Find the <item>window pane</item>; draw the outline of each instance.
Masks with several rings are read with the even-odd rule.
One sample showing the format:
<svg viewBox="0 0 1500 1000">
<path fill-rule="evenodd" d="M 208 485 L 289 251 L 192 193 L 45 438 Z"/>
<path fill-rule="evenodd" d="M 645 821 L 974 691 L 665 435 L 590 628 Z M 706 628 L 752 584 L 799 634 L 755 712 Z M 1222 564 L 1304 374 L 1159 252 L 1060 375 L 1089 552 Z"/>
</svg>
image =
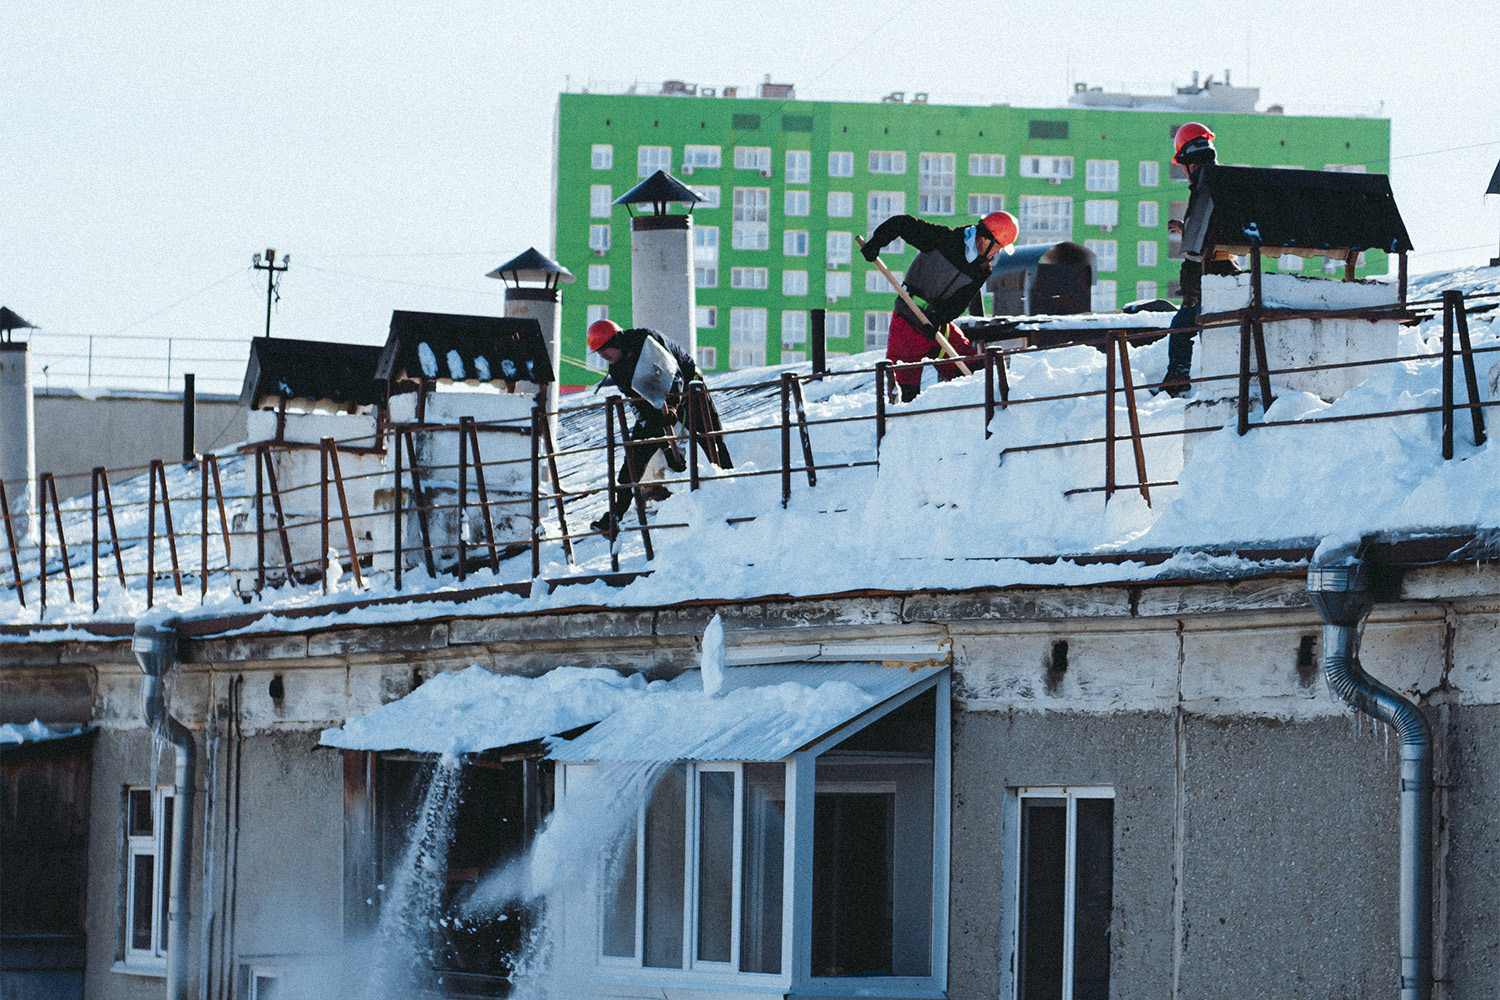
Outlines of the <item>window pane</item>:
<svg viewBox="0 0 1500 1000">
<path fill-rule="evenodd" d="M 782 901 L 785 821 L 785 780 L 783 763 L 744 764 L 743 836 L 740 971 L 756 973 L 781 973 Z"/>
<path fill-rule="evenodd" d="M 1073 1000 L 1109 1000 L 1109 958 L 1112 905 L 1112 835 L 1113 799 L 1076 799 L 1075 899 L 1073 977 Z"/>
<path fill-rule="evenodd" d="M 1063 985 L 1064 894 L 1066 854 L 1066 800 L 1062 798 L 1023 798 L 1022 802 L 1021 831 L 1021 889 L 1019 923 L 1019 940 L 1018 1000 L 1061 1000 Z"/>
<path fill-rule="evenodd" d="M 172 866 L 174 807 L 174 797 L 165 797 L 162 803 L 162 824 L 163 832 L 160 853 L 162 860 L 160 883 L 159 917 L 160 927 L 158 940 L 160 951 L 165 952 L 169 939 L 169 920 L 170 876 Z"/>
<path fill-rule="evenodd" d="M 152 815 L 152 795 L 149 789 L 132 789 L 128 792 L 129 814 L 129 836 L 150 836 L 153 830 Z"/>
<path fill-rule="evenodd" d="M 698 887 L 699 903 L 697 957 L 701 961 L 727 962 L 731 960 L 730 939 L 732 919 L 734 807 L 734 773 L 726 771 L 700 772 Z"/>
<path fill-rule="evenodd" d="M 136 854 L 131 856 L 132 874 L 131 913 L 130 933 L 132 949 L 149 951 L 151 946 L 153 886 L 154 882 L 154 857 L 147 854 Z"/>
<path fill-rule="evenodd" d="M 606 885 L 613 884 L 613 888 L 607 892 L 604 902 L 603 937 L 602 949 L 605 956 L 631 958 L 635 957 L 635 947 L 637 880 L 637 836 L 631 833 L 621 847 L 619 856 L 606 863 L 604 876 Z"/>
<path fill-rule="evenodd" d="M 682 968 L 683 959 L 685 866 L 686 778 L 685 767 L 679 763 L 669 769 L 656 787 L 646 813 L 645 868 L 645 933 L 644 966 L 660 968 Z"/>
<path fill-rule="evenodd" d="M 892 975 L 892 942 L 894 896 L 892 878 L 894 795 L 886 793 L 816 794 L 814 810 L 812 976 Z"/>
</svg>

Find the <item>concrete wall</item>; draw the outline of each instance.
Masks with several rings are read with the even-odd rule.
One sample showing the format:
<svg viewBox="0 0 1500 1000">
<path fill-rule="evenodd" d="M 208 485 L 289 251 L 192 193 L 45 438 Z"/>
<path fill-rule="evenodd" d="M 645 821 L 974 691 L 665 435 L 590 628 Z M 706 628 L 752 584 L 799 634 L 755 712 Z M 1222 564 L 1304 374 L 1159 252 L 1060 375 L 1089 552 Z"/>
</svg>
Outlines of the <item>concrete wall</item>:
<svg viewBox="0 0 1500 1000">
<path fill-rule="evenodd" d="M 35 400 L 36 422 L 36 465 L 38 472 L 53 472 L 58 478 L 59 495 L 64 497 L 86 492 L 90 487 L 90 471 L 100 465 L 112 470 L 147 465 L 152 459 L 182 460 L 183 408 L 181 395 L 102 396 L 92 399 L 60 390 L 55 394 L 38 394 Z M 196 447 L 200 453 L 244 441 L 247 409 L 231 397 L 198 395 L 196 415 Z"/>
<path fill-rule="evenodd" d="M 1006 997 L 1011 974 L 1001 925 L 1015 889 L 1006 861 L 1008 795 L 1022 785 L 1102 785 L 1115 793 L 1112 998 L 1280 996 L 1314 998 L 1392 995 L 1396 972 L 1396 747 L 1366 719 L 1357 719 L 1328 693 L 1315 661 L 1322 632 L 1294 576 L 1223 583 L 1026 590 L 750 603 L 732 606 L 479 617 L 192 640 L 174 691 L 174 713 L 194 726 L 202 753 L 218 739 L 214 766 L 199 764 L 227 823 L 231 772 L 240 775 L 233 955 L 273 959 L 336 950 L 341 932 L 343 785 L 339 755 L 312 749 L 319 729 L 402 696 L 422 677 L 471 665 L 533 675 L 566 663 L 642 669 L 663 677 L 697 664 L 697 637 L 716 610 L 724 614 L 731 647 L 847 641 L 954 643 L 953 821 L 948 994 L 957 1000 Z M 1500 571 L 1483 566 L 1413 571 L 1398 601 L 1379 605 L 1364 630 L 1362 661 L 1371 674 L 1419 697 L 1433 724 L 1438 749 L 1436 961 L 1454 996 L 1485 995 L 1500 974 L 1500 818 Z M 0 675 L 9 690 L 43 689 L 47 679 L 76 711 L 82 683 L 94 676 L 93 717 L 103 727 L 94 770 L 88 996 L 108 999 L 159 995 L 161 984 L 111 972 L 118 924 L 120 788 L 150 781 L 150 736 L 139 727 L 139 677 L 123 642 L 0 645 Z M 233 759 L 229 718 L 243 726 L 242 756 Z M 216 868 L 222 876 L 229 850 L 221 824 Z"/>
</svg>

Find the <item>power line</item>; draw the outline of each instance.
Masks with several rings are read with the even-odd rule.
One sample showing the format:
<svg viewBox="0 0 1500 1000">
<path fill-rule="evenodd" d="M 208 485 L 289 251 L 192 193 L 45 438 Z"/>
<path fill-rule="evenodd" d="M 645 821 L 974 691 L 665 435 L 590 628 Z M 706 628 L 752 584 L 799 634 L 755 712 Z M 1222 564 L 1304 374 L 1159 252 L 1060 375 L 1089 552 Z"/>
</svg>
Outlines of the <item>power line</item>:
<svg viewBox="0 0 1500 1000">
<path fill-rule="evenodd" d="M 159 310 L 141 318 L 126 326 L 114 332 L 111 336 L 117 336 L 147 321 L 173 309 L 182 304 L 243 273 L 247 268 L 242 268 L 168 305 Z"/>
<path fill-rule="evenodd" d="M 1392 160 L 1439 154 L 1486 147 L 1489 146 L 1500 145 L 1500 140 L 1436 150 L 1405 154 L 1391 157 Z"/>
<path fill-rule="evenodd" d="M 491 297 L 504 297 L 504 292 L 487 292 L 474 289 L 468 289 L 379 277 L 327 268 L 308 264 L 310 270 L 362 280 L 372 283 L 389 284 L 455 292 Z"/>
</svg>

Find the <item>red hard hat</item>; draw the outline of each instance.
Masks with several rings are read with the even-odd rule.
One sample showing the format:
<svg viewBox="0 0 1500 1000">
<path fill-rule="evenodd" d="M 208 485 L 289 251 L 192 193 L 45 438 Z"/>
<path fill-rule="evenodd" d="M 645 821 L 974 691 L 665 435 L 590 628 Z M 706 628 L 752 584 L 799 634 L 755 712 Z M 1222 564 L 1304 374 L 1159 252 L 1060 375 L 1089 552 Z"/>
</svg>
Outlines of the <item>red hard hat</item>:
<svg viewBox="0 0 1500 1000">
<path fill-rule="evenodd" d="M 1006 211 L 995 211 L 982 218 L 981 223 L 992 239 L 1001 247 L 1007 247 L 1014 243 L 1018 235 L 1018 224 L 1016 218 Z"/>
<path fill-rule="evenodd" d="M 1182 157 L 1186 148 L 1196 140 L 1202 140 L 1194 144 L 1193 149 L 1186 151 L 1193 152 L 1203 149 L 1212 149 L 1212 141 L 1216 135 L 1206 126 L 1197 122 L 1189 122 L 1178 128 L 1174 137 L 1174 153 L 1173 162 L 1182 163 Z"/>
<path fill-rule="evenodd" d="M 596 352 L 602 348 L 622 330 L 618 324 L 608 318 L 595 321 L 589 326 L 587 334 L 587 343 L 590 350 Z"/>
</svg>

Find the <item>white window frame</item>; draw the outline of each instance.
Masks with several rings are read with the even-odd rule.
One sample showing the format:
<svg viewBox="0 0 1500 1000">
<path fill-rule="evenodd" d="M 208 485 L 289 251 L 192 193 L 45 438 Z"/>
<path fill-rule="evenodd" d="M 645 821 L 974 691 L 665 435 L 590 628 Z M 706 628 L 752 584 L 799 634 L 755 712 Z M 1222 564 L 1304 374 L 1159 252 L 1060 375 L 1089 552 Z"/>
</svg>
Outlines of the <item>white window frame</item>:
<svg viewBox="0 0 1500 1000">
<path fill-rule="evenodd" d="M 1137 248 L 1137 265 L 1141 267 L 1156 267 L 1159 262 L 1159 245 L 1157 241 L 1138 241 Z"/>
<path fill-rule="evenodd" d="M 850 271 L 827 271 L 825 275 L 825 296 L 828 302 L 832 302 L 851 296 L 851 282 Z"/>
<path fill-rule="evenodd" d="M 1020 195 L 1018 213 L 1019 230 L 1018 243 L 1022 245 L 1052 242 L 1056 243 L 1071 240 L 1073 225 L 1073 199 L 1063 196 Z"/>
<path fill-rule="evenodd" d="M 717 323 L 718 307 L 711 305 L 695 305 L 695 329 L 717 329 Z"/>
<path fill-rule="evenodd" d="M 697 367 L 702 371 L 712 371 L 717 369 L 717 346 L 699 345 L 696 350 Z"/>
<path fill-rule="evenodd" d="M 1084 205 L 1084 225 L 1098 225 L 1107 232 L 1119 224 L 1119 202 L 1115 199 L 1086 199 Z"/>
<path fill-rule="evenodd" d="M 764 250 L 769 248 L 769 209 L 770 187 L 741 187 L 737 186 L 733 188 L 732 250 Z"/>
<path fill-rule="evenodd" d="M 789 269 L 782 272 L 783 283 L 782 292 L 783 296 L 804 296 L 808 294 L 809 284 L 807 271 L 802 269 Z"/>
<path fill-rule="evenodd" d="M 1063 1000 L 1072 1000 L 1073 943 L 1075 928 L 1077 801 L 1083 799 L 1116 799 L 1115 791 L 1112 787 L 1090 786 L 1020 786 L 1006 789 L 1002 813 L 1002 846 L 1000 866 L 1002 872 L 1007 872 L 1001 927 L 1001 968 L 1008 971 L 1002 978 L 1000 1000 L 1015 1000 L 1020 989 L 1019 932 L 1022 884 L 1019 875 L 1021 868 L 1022 801 L 1027 798 L 1066 798 L 1066 825 L 1067 835 L 1064 895 L 1063 941 L 1064 967 Z"/>
<path fill-rule="evenodd" d="M 767 308 L 762 307 L 730 307 L 730 347 L 729 366 L 731 370 L 764 367 L 766 363 Z"/>
<path fill-rule="evenodd" d="M 830 151 L 829 156 L 828 176 L 849 178 L 854 176 L 853 153 L 849 151 Z"/>
<path fill-rule="evenodd" d="M 798 349 L 798 345 L 807 345 L 809 326 L 808 313 L 804 310 L 783 310 L 781 316 L 781 334 L 783 351 Z"/>
<path fill-rule="evenodd" d="M 124 834 L 125 892 L 123 923 L 124 964 L 129 967 L 165 967 L 169 944 L 165 928 L 170 888 L 170 866 L 168 859 L 172 846 L 168 838 L 166 819 L 171 803 L 175 802 L 172 786 L 126 786 L 123 806 L 125 814 Z M 135 947 L 136 927 L 137 858 L 151 857 L 152 871 L 149 944 L 145 949 Z M 151 829 L 149 834 L 132 834 L 131 811 L 135 792 L 150 794 Z"/>
<path fill-rule="evenodd" d="M 692 206 L 694 212 L 705 209 L 716 209 L 721 207 L 721 187 L 717 185 L 700 185 L 689 188 L 702 199 Z"/>
<path fill-rule="evenodd" d="M 956 154 L 923 152 L 919 154 L 918 215 L 955 215 L 954 209 L 956 182 Z"/>
<path fill-rule="evenodd" d="M 865 292 L 878 294 L 885 293 L 894 293 L 889 281 L 879 269 L 870 269 L 865 276 Z M 898 284 L 904 279 L 904 271 L 891 271 Z"/>
<path fill-rule="evenodd" d="M 1136 300 L 1148 300 L 1158 298 L 1158 283 L 1155 281 L 1138 281 L 1136 284 Z"/>
<path fill-rule="evenodd" d="M 734 169 L 758 170 L 763 178 L 768 178 L 772 177 L 771 154 L 771 147 L 764 147 L 735 146 L 734 155 Z"/>
<path fill-rule="evenodd" d="M 613 206 L 612 185 L 590 185 L 590 218 L 610 218 Z"/>
<path fill-rule="evenodd" d="M 1086 240 L 1085 245 L 1096 257 L 1099 272 L 1112 272 L 1118 270 L 1118 243 L 1114 240 Z"/>
<path fill-rule="evenodd" d="M 731 278 L 730 287 L 734 289 L 757 290 L 764 290 L 768 288 L 768 267 L 748 267 L 738 266 L 731 268 Z"/>
<path fill-rule="evenodd" d="M 1137 221 L 1139 226 L 1146 228 L 1156 228 L 1159 224 L 1159 203 L 1155 201 L 1142 201 L 1138 203 Z"/>
<path fill-rule="evenodd" d="M 867 218 L 866 239 L 870 237 L 878 226 L 887 219 L 906 212 L 906 191 L 880 191 L 872 190 L 867 193 Z M 899 254 L 904 252 L 906 248 L 903 240 L 897 239 L 886 245 L 882 254 Z"/>
<path fill-rule="evenodd" d="M 1071 179 L 1073 175 L 1073 156 L 1034 156 L 1021 156 L 1018 171 L 1020 177 L 1045 179 L 1055 183 Z"/>
<path fill-rule="evenodd" d="M 807 230 L 790 230 L 783 230 L 783 256 L 804 257 L 809 256 L 810 236 Z"/>
<path fill-rule="evenodd" d="M 982 218 L 996 211 L 1005 211 L 1005 194 L 972 193 L 968 197 L 968 214 L 978 218 Z"/>
<path fill-rule="evenodd" d="M 1143 187 L 1154 187 L 1160 184 L 1160 165 L 1158 161 L 1139 161 L 1138 172 L 1138 184 Z"/>
<path fill-rule="evenodd" d="M 785 155 L 785 171 L 784 182 L 790 184 L 810 184 L 811 164 L 811 152 L 807 150 L 786 150 Z"/>
<path fill-rule="evenodd" d="M 867 310 L 865 314 L 864 335 L 864 351 L 884 350 L 887 345 L 891 315 L 890 310 Z"/>
<path fill-rule="evenodd" d="M 637 174 L 639 178 L 648 178 L 658 170 L 671 174 L 672 146 L 661 146 L 639 145 L 638 150 Z"/>
<path fill-rule="evenodd" d="M 1119 160 L 1103 160 L 1087 159 L 1086 167 L 1085 190 L 1093 192 L 1117 192 L 1119 188 Z"/>
<path fill-rule="evenodd" d="M 1118 309 L 1118 282 L 1113 279 L 1097 279 L 1091 289 L 1091 311 L 1096 313 L 1113 312 Z"/>
<path fill-rule="evenodd" d="M 588 286 L 589 290 L 605 291 L 610 289 L 610 265 L 605 264 L 601 265 L 589 265 L 588 272 Z"/>
<path fill-rule="evenodd" d="M 1004 177 L 1006 169 L 1006 154 L 970 154 L 968 161 L 968 174 L 972 177 Z"/>
<path fill-rule="evenodd" d="M 589 226 L 589 246 L 594 253 L 601 256 L 607 253 L 611 246 L 611 227 L 608 223 Z"/>
<path fill-rule="evenodd" d="M 697 169 L 719 169 L 722 164 L 722 151 L 719 145 L 703 145 L 689 144 L 684 146 L 682 165 L 682 172 L 684 176 L 691 176 Z"/>
<path fill-rule="evenodd" d="M 829 191 L 827 198 L 827 215 L 831 218 L 853 218 L 853 192 Z"/>
<path fill-rule="evenodd" d="M 825 339 L 848 338 L 850 334 L 850 313 L 846 311 L 827 311 L 825 315 Z"/>
<path fill-rule="evenodd" d="M 696 226 L 693 231 L 694 259 L 696 265 L 711 263 L 717 264 L 719 259 L 720 231 L 719 226 Z"/>
<path fill-rule="evenodd" d="M 591 164 L 593 170 L 609 170 L 613 168 L 613 144 L 593 144 L 591 150 Z"/>
<path fill-rule="evenodd" d="M 853 244 L 851 232 L 829 230 L 826 236 L 826 263 L 829 268 L 851 264 Z"/>
<path fill-rule="evenodd" d="M 784 193 L 784 215 L 791 217 L 805 217 L 810 215 L 810 192 L 805 189 L 786 189 Z"/>
<path fill-rule="evenodd" d="M 889 175 L 904 175 L 906 171 L 906 152 L 897 150 L 872 150 L 868 155 L 868 172 L 872 174 Z"/>
</svg>

